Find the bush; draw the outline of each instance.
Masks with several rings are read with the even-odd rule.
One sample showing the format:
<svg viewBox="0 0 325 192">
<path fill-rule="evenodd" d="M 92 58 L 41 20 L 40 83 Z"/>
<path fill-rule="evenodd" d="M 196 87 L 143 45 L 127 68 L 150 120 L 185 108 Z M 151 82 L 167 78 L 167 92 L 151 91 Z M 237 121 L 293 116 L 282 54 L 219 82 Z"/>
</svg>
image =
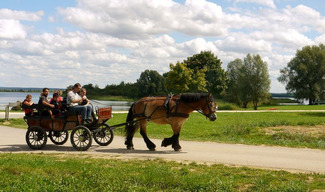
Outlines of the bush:
<svg viewBox="0 0 325 192">
<path fill-rule="evenodd" d="M 229 103 L 217 103 L 218 105 L 218 110 L 238 110 L 239 108 L 237 105 Z"/>
</svg>

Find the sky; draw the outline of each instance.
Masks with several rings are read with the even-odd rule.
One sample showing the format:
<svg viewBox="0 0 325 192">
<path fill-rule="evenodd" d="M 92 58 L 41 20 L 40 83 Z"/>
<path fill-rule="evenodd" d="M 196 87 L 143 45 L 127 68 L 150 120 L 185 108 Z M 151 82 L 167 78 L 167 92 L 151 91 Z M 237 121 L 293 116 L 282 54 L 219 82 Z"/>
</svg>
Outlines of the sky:
<svg viewBox="0 0 325 192">
<path fill-rule="evenodd" d="M 301 50 L 303 46 L 325 44 L 325 0 L 319 0 L 171 0 L 27 0 L 0 0 L 0 87 L 46 87 L 65 88 L 76 83 L 97 85 L 101 88 L 111 84 L 118 84 L 123 81 L 134 83 L 146 69 L 155 70 L 162 74 L 169 71 L 170 62 L 175 64 L 203 51 L 210 51 L 222 61 L 222 67 L 226 70 L 229 62 L 238 58 L 243 59 L 248 54 L 259 54 L 267 64 L 271 82 L 271 93 L 286 93 L 285 86 L 276 80 L 280 75 L 280 69 L 286 67 L 288 62 L 295 56 L 297 50 Z"/>
</svg>

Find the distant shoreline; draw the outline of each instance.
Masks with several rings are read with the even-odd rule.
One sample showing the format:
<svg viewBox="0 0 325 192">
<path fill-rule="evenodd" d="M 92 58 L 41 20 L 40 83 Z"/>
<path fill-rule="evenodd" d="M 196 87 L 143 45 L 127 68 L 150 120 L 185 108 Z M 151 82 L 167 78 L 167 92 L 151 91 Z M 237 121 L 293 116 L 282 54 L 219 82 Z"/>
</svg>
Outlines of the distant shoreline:
<svg viewBox="0 0 325 192">
<path fill-rule="evenodd" d="M 42 92 L 43 88 L 36 88 L 30 87 L 32 88 L 20 87 L 0 87 L 0 92 Z M 66 90 L 63 88 L 48 88 L 51 90 Z"/>
</svg>

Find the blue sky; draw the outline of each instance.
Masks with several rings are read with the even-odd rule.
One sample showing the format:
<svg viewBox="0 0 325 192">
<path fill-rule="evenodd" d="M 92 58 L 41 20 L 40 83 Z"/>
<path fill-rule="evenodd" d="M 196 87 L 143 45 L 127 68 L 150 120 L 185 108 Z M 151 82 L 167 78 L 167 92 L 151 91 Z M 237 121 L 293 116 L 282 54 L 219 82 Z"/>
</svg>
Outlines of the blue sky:
<svg viewBox="0 0 325 192">
<path fill-rule="evenodd" d="M 57 87 L 64 88 L 76 82 L 83 84 L 93 83 L 103 87 L 108 84 L 118 84 L 122 81 L 127 82 L 135 82 L 145 69 L 156 70 L 162 74 L 169 70 L 169 64 L 181 61 L 204 50 L 210 50 L 223 62 L 222 66 L 225 70 L 229 62 L 238 58 L 242 59 L 248 54 L 260 54 L 263 60 L 267 62 L 271 81 L 271 92 L 286 92 L 285 86 L 277 81 L 278 73 L 294 56 L 297 50 L 308 45 L 317 45 L 325 42 L 325 3 L 320 0 L 220 0 L 216 1 L 196 0 L 102 0 L 58 0 L 54 1 L 36 0 L 0 0 L 0 87 Z"/>
</svg>

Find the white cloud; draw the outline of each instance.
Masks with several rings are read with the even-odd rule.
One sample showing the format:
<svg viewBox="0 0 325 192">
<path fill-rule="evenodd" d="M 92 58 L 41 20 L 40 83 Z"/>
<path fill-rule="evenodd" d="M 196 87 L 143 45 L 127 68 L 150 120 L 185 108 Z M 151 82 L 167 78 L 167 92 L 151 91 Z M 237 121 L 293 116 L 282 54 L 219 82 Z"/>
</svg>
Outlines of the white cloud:
<svg viewBox="0 0 325 192">
<path fill-rule="evenodd" d="M 250 53 L 258 53 L 267 52 L 267 53 L 271 52 L 272 48 L 272 47 L 271 43 L 264 40 L 262 40 L 256 39 L 253 35 L 252 37 L 248 35 L 241 33 L 232 33 L 231 35 L 224 39 L 216 41 L 215 43 L 219 49 L 223 50 L 224 51 L 237 52 L 245 54 Z"/>
<path fill-rule="evenodd" d="M 43 11 L 33 12 L 19 11 L 7 9 L 0 9 L 0 18 L 3 19 L 18 20 L 33 21 L 37 21 L 41 20 L 41 18 L 44 14 L 44 12 Z"/>
<path fill-rule="evenodd" d="M 307 26 L 311 26 L 316 30 L 321 33 L 325 33 L 325 17 L 321 16 L 319 12 L 311 8 L 304 5 L 299 5 L 293 8 L 289 6 L 284 10 L 284 14 L 289 18 L 293 25 L 299 26 L 303 28 Z"/>
<path fill-rule="evenodd" d="M 26 37 L 27 33 L 24 27 L 20 22 L 16 20 L 0 19 L 0 39 L 23 39 Z"/>
<path fill-rule="evenodd" d="M 321 35 L 315 38 L 315 42 L 318 44 L 323 43 L 321 44 L 325 44 L 325 34 L 324 34 L 322 35 Z"/>
<path fill-rule="evenodd" d="M 185 5 L 179 4 L 169 0 L 156 0 L 152 1 L 146 0 L 136 0 L 130 1 L 126 0 L 114 1 L 100 1 L 97 3 L 89 3 L 89 1 L 80 0 L 77 7 L 71 7 L 64 9 L 59 9 L 59 13 L 63 15 L 65 20 L 88 31 L 104 33 L 110 35 L 121 38 L 133 39 L 146 38 L 153 35 L 159 35 L 168 33 L 172 31 L 178 31 L 185 34 L 196 36 L 220 36 L 225 34 L 227 30 L 226 26 L 223 21 L 223 12 L 221 7 L 213 3 L 208 2 L 204 0 L 197 1 L 191 0 L 187 0 Z"/>
<path fill-rule="evenodd" d="M 277 8 L 276 7 L 273 0 L 235 0 L 236 3 L 242 2 L 243 3 L 254 3 L 266 6 L 273 8 Z"/>
</svg>

